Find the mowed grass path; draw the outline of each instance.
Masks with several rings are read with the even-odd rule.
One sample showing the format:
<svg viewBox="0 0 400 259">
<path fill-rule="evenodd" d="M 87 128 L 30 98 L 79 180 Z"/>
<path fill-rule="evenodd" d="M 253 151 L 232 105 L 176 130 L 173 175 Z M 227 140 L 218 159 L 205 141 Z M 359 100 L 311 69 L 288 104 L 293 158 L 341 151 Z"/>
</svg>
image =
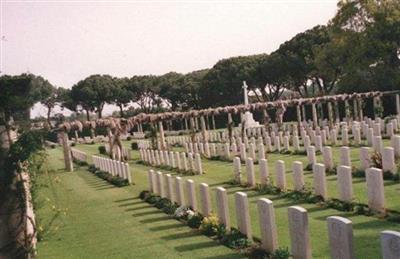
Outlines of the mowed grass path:
<svg viewBox="0 0 400 259">
<path fill-rule="evenodd" d="M 79 168 L 72 173 L 64 172 L 61 148 L 48 150 L 49 157 L 47 165 L 49 170 L 38 177 L 39 188 L 38 192 L 39 204 L 36 210 L 37 217 L 41 221 L 37 224 L 45 230 L 44 239 L 38 243 L 38 258 L 180 258 L 239 258 L 244 257 L 237 253 L 196 232 L 153 207 L 141 201 L 138 197 L 139 192 L 145 189 L 145 171 L 135 172 L 135 179 L 139 184 L 122 188 L 115 187 L 89 173 L 85 167 Z"/>
<path fill-rule="evenodd" d="M 294 205 L 302 206 L 308 210 L 312 250 L 313 258 L 329 258 L 328 234 L 327 233 L 326 218 L 333 215 L 349 218 L 353 223 L 355 243 L 356 258 L 380 258 L 380 248 L 379 235 L 382 230 L 400 230 L 400 224 L 393 223 L 373 217 L 362 216 L 330 209 L 325 209 L 313 204 L 308 204 L 298 203 L 272 195 L 260 195 L 252 190 L 239 187 L 233 187 L 225 183 L 233 177 L 232 163 L 217 161 L 212 161 L 203 159 L 203 169 L 207 172 L 203 175 L 189 176 L 182 176 L 186 179 L 192 179 L 198 184 L 203 182 L 208 183 L 212 190 L 212 201 L 215 209 L 215 194 L 213 189 L 219 186 L 223 186 L 228 190 L 231 221 L 234 227 L 236 224 L 236 220 L 234 198 L 234 193 L 238 191 L 242 191 L 247 193 L 249 198 L 251 219 L 253 233 L 256 237 L 260 237 L 258 214 L 256 203 L 259 198 L 264 197 L 271 199 L 274 203 L 278 233 L 279 246 L 284 247 L 289 247 L 290 243 L 288 227 L 287 208 Z M 306 156 L 301 156 L 274 154 L 269 154 L 268 156 L 270 175 L 274 176 L 274 161 L 281 159 L 286 162 L 288 187 L 292 187 L 291 165 L 293 161 L 298 160 L 302 161 L 306 165 Z M 147 171 L 149 167 L 137 164 L 132 160 L 131 169 L 135 180 L 138 186 L 143 186 L 143 189 L 147 189 Z M 397 193 L 396 197 L 385 197 L 392 207 L 399 206 L 398 198 L 398 191 L 399 185 L 389 181 L 390 182 L 386 182 L 385 191 L 390 191 L 389 195 Z M 355 195 L 360 197 L 360 201 L 366 201 L 365 179 L 354 178 L 355 190 Z M 336 176 L 329 176 L 328 180 L 329 192 L 331 197 L 336 195 Z M 90 154 L 94 154 L 98 153 L 98 145 L 80 145 L 76 147 Z M 311 186 L 312 180 L 312 175 L 306 171 L 306 180 L 308 185 Z M 356 149 L 352 149 L 352 154 L 355 164 L 358 156 Z M 334 157 L 338 162 L 338 148 L 334 148 Z M 138 160 L 139 152 L 133 151 L 133 158 Z M 163 170 L 162 173 L 170 173 L 175 176 L 176 173 Z M 241 170 L 244 172 L 243 179 L 246 180 L 245 167 Z M 125 141 L 124 145 L 128 146 L 130 144 Z M 256 166 L 257 176 L 258 176 L 258 166 Z M 320 155 L 317 160 L 322 161 Z M 199 202 L 199 191 L 197 198 Z"/>
</svg>

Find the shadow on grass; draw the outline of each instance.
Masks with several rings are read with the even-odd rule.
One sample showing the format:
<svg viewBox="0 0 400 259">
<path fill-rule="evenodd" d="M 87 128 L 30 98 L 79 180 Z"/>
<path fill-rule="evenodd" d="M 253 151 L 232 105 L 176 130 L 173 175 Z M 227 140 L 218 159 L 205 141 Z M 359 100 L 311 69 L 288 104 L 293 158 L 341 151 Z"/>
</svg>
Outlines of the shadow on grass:
<svg viewBox="0 0 400 259">
<path fill-rule="evenodd" d="M 117 205 L 120 207 L 124 207 L 133 206 L 139 204 L 143 204 L 144 202 L 140 200 L 138 201 L 129 203 L 121 204 Z"/>
<path fill-rule="evenodd" d="M 200 235 L 200 233 L 193 231 L 189 231 L 191 230 L 183 232 L 174 234 L 170 234 L 166 236 L 162 236 L 161 239 L 166 240 L 176 240 L 186 238 L 190 238 L 195 237 Z M 187 226 L 183 225 L 183 226 L 187 228 Z"/>
<path fill-rule="evenodd" d="M 207 241 L 207 242 L 182 245 L 175 247 L 175 250 L 180 251 L 178 252 L 192 251 L 196 249 L 202 249 L 214 247 L 219 246 L 219 244 L 214 241 Z"/>
<path fill-rule="evenodd" d="M 163 231 L 171 229 L 183 228 L 187 228 L 187 226 L 183 225 L 183 224 L 179 222 L 177 223 L 176 223 L 168 225 L 153 227 L 149 228 L 150 231 Z"/>
<path fill-rule="evenodd" d="M 163 217 L 152 218 L 141 220 L 138 222 L 145 223 L 151 223 L 160 221 L 164 221 L 170 219 L 170 217 L 166 216 L 161 216 Z"/>
<path fill-rule="evenodd" d="M 144 209 L 153 208 L 152 206 L 148 205 L 143 205 L 145 206 L 140 206 L 132 208 L 128 208 L 124 210 L 128 212 L 131 211 L 141 210 Z"/>
<path fill-rule="evenodd" d="M 138 213 L 132 214 L 132 216 L 137 217 L 143 216 L 164 214 L 163 212 L 156 210 L 152 209 L 151 211 L 140 212 Z"/>
<path fill-rule="evenodd" d="M 122 199 L 114 201 L 116 203 L 118 203 L 128 201 L 140 200 L 140 198 L 138 197 L 134 197 L 130 198 Z"/>
<path fill-rule="evenodd" d="M 213 256 L 203 257 L 205 259 L 224 259 L 241 258 L 246 258 L 246 257 L 237 253 L 229 253 L 231 254 L 217 255 Z"/>
</svg>

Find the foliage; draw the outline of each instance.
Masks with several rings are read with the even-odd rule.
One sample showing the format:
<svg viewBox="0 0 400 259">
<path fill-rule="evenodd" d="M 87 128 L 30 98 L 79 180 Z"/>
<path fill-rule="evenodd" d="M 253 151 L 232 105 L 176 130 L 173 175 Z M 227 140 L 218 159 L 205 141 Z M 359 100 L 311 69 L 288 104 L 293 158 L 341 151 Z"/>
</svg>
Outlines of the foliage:
<svg viewBox="0 0 400 259">
<path fill-rule="evenodd" d="M 188 218 L 187 223 L 189 227 L 198 229 L 200 226 L 202 222 L 203 216 L 198 213 L 194 213 L 192 214 L 188 214 Z"/>
<path fill-rule="evenodd" d="M 93 173 L 93 169 L 91 168 L 90 170 L 93 174 L 102 179 L 118 187 L 128 186 L 129 184 L 128 180 L 118 176 L 114 176 L 110 174 L 107 172 L 100 170 L 96 169 Z"/>
<path fill-rule="evenodd" d="M 211 214 L 210 216 L 204 217 L 199 228 L 202 233 L 207 236 L 213 236 L 217 234 L 218 228 L 220 224 L 218 217 L 215 215 Z"/>
<path fill-rule="evenodd" d="M 242 249 L 247 247 L 250 246 L 251 242 L 246 236 L 236 229 L 232 228 L 230 232 L 226 233 L 226 235 L 221 238 L 220 241 L 221 243 L 230 248 L 237 249 Z"/>
<path fill-rule="evenodd" d="M 138 150 L 139 149 L 138 144 L 137 142 L 132 142 L 131 145 L 131 149 L 134 150 Z"/>
<path fill-rule="evenodd" d="M 371 156 L 371 162 L 373 166 L 374 167 L 382 169 L 382 155 L 378 152 L 374 152 Z"/>
<path fill-rule="evenodd" d="M 102 154 L 106 155 L 107 154 L 105 146 L 99 146 L 98 149 L 99 153 Z"/>
</svg>

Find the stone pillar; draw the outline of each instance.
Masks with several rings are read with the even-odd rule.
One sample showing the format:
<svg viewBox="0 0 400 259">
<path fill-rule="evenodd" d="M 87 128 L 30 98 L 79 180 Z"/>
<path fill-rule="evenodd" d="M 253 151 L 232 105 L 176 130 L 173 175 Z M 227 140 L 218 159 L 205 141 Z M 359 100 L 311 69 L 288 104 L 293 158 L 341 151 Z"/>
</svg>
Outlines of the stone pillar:
<svg viewBox="0 0 400 259">
<path fill-rule="evenodd" d="M 394 149 L 395 155 L 396 158 L 400 158 L 400 136 L 396 135 L 392 136 L 391 140 L 391 144 Z"/>
<path fill-rule="evenodd" d="M 352 202 L 353 198 L 352 175 L 351 168 L 351 167 L 342 165 L 338 167 L 337 172 L 338 189 L 339 195 L 339 199 L 346 202 Z"/>
<path fill-rule="evenodd" d="M 240 148 L 240 150 L 241 160 L 246 161 L 247 158 L 246 147 L 244 143 L 241 143 Z"/>
<path fill-rule="evenodd" d="M 384 149 L 383 147 L 382 158 L 382 168 L 383 172 L 385 172 L 389 171 L 393 174 L 395 174 L 397 170 L 395 160 L 394 149 L 391 147 L 385 147 Z"/>
<path fill-rule="evenodd" d="M 343 126 L 342 129 L 341 138 L 342 136 L 342 144 L 343 146 L 347 146 L 349 145 L 348 132 L 348 128 L 345 126 Z"/>
<path fill-rule="evenodd" d="M 324 164 L 325 164 L 327 170 L 329 171 L 333 170 L 334 166 L 333 158 L 332 153 L 332 148 L 328 146 L 324 146 L 322 150 Z"/>
<path fill-rule="evenodd" d="M 65 170 L 68 172 L 73 172 L 73 162 L 70 147 L 68 143 L 68 134 L 64 131 L 63 131 L 60 133 L 62 141 L 64 158 Z"/>
<path fill-rule="evenodd" d="M 157 188 L 159 191 L 159 193 L 162 198 L 166 198 L 166 194 L 164 184 L 164 178 L 162 173 L 158 171 L 156 174 L 157 176 Z"/>
<path fill-rule="evenodd" d="M 251 158 L 247 158 L 246 163 L 247 181 L 248 185 L 252 186 L 250 187 L 255 187 L 256 185 L 255 175 L 254 170 L 254 166 L 253 159 Z"/>
<path fill-rule="evenodd" d="M 186 155 L 183 151 L 181 154 L 182 161 L 180 162 L 182 162 L 182 166 L 184 171 L 188 171 L 189 170 L 187 161 L 186 156 Z"/>
<path fill-rule="evenodd" d="M 216 191 L 217 211 L 218 217 L 222 224 L 224 224 L 227 230 L 230 231 L 231 226 L 230 223 L 229 209 L 228 202 L 228 198 L 227 193 L 225 189 L 221 187 L 216 187 Z"/>
<path fill-rule="evenodd" d="M 373 147 L 375 152 L 382 153 L 383 148 L 382 137 L 380 136 L 374 136 L 373 139 Z"/>
<path fill-rule="evenodd" d="M 166 147 L 165 137 L 164 132 L 163 125 L 162 121 L 160 121 L 158 122 L 159 132 L 161 145 L 161 149 L 165 149 Z"/>
<path fill-rule="evenodd" d="M 149 170 L 148 173 L 149 190 L 152 193 L 154 193 L 155 188 L 154 187 L 155 184 L 153 180 L 154 179 L 153 175 L 154 171 L 153 170 Z"/>
<path fill-rule="evenodd" d="M 365 170 L 370 167 L 370 148 L 368 147 L 361 147 L 360 152 L 360 156 L 361 168 L 359 169 Z"/>
<path fill-rule="evenodd" d="M 175 152 L 175 155 L 176 165 L 178 169 L 178 170 L 182 170 L 183 169 L 181 161 L 179 152 Z"/>
<path fill-rule="evenodd" d="M 353 245 L 353 237 L 352 222 L 348 219 L 342 217 L 334 216 L 329 216 L 327 220 L 329 238 L 330 250 L 330 254 L 332 259 L 356 259 L 354 252 Z"/>
<path fill-rule="evenodd" d="M 325 167 L 323 164 L 319 163 L 315 163 L 313 166 L 313 176 L 314 180 L 313 185 L 315 194 L 321 196 L 325 201 L 327 198 L 327 191 L 326 178 Z"/>
<path fill-rule="evenodd" d="M 236 192 L 235 195 L 236 214 L 238 230 L 245 235 L 248 239 L 252 241 L 252 235 L 250 217 L 248 203 L 247 195 L 245 193 L 241 192 Z"/>
<path fill-rule="evenodd" d="M 201 183 L 200 186 L 200 191 L 201 209 L 201 213 L 205 216 L 210 216 L 212 208 L 211 203 L 210 195 L 209 190 L 209 186 L 205 183 Z"/>
<path fill-rule="evenodd" d="M 262 198 L 257 201 L 257 203 L 259 216 L 259 220 L 261 236 L 261 247 L 265 250 L 270 253 L 274 252 L 278 247 L 277 232 L 275 220 L 275 215 L 272 201 L 266 198 Z"/>
<path fill-rule="evenodd" d="M 310 165 L 312 165 L 316 163 L 315 147 L 313 146 L 309 146 L 307 149 L 307 158 Z"/>
<path fill-rule="evenodd" d="M 385 212 L 385 201 L 384 192 L 383 177 L 383 173 L 381 169 L 375 168 L 370 168 L 366 169 L 367 190 L 368 202 L 368 206 L 373 210 L 380 212 Z"/>
<path fill-rule="evenodd" d="M 311 246 L 309 236 L 307 211 L 303 208 L 298 206 L 292 206 L 288 208 L 288 212 L 289 228 L 291 243 L 291 253 L 293 258 L 306 259 L 311 259 L 312 257 Z"/>
<path fill-rule="evenodd" d="M 195 166 L 197 174 L 201 174 L 199 175 L 203 174 L 202 164 L 201 161 L 201 157 L 199 153 L 196 153 L 195 156 Z"/>
<path fill-rule="evenodd" d="M 235 157 L 233 161 L 234 173 L 234 178 L 236 182 L 240 183 L 241 181 L 241 162 L 239 157 Z"/>
<path fill-rule="evenodd" d="M 260 179 L 261 185 L 266 185 L 269 181 L 269 176 L 267 160 L 265 159 L 261 159 L 259 160 L 260 174 Z"/>
<path fill-rule="evenodd" d="M 351 167 L 351 163 L 350 148 L 346 146 L 342 146 L 340 149 L 340 165 L 343 165 Z"/>
<path fill-rule="evenodd" d="M 300 161 L 294 161 L 293 164 L 293 176 L 294 190 L 298 191 L 302 191 L 304 188 L 304 180 L 303 167 L 303 163 Z"/>
<path fill-rule="evenodd" d="M 172 174 L 165 174 L 164 176 L 166 181 L 165 181 L 167 185 L 167 197 L 172 203 L 174 200 L 174 194 L 173 183 L 173 179 L 171 175 Z"/>
<path fill-rule="evenodd" d="M 394 231 L 382 231 L 381 234 L 381 242 L 382 258 L 387 259 L 396 259 L 400 258 L 400 251 L 399 246 L 400 248 L 400 232 Z"/>
<path fill-rule="evenodd" d="M 250 157 L 254 160 L 256 160 L 255 147 L 254 143 L 250 143 L 249 148 L 249 157 Z"/>
<path fill-rule="evenodd" d="M 175 180 L 175 186 L 176 194 L 175 192 L 176 202 L 181 206 L 186 205 L 185 196 L 184 197 L 183 181 L 181 177 L 176 177 Z"/>
<path fill-rule="evenodd" d="M 188 205 L 195 211 L 197 211 L 197 202 L 196 195 L 195 184 L 193 180 L 189 179 L 187 180 L 186 181 L 186 185 L 188 197 Z"/>
<path fill-rule="evenodd" d="M 264 159 L 265 159 L 265 153 L 264 146 L 262 142 L 261 141 L 258 145 L 258 156 L 259 160 Z"/>
<path fill-rule="evenodd" d="M 313 125 L 314 129 L 318 127 L 318 121 L 316 107 L 315 103 L 312 104 L 312 109 Z"/>
<path fill-rule="evenodd" d="M 206 124 L 205 121 L 204 116 L 202 116 L 200 117 L 201 123 L 201 128 L 202 132 L 203 142 L 208 142 L 208 133 L 206 128 Z"/>
<path fill-rule="evenodd" d="M 275 165 L 276 177 L 276 184 L 278 188 L 282 191 L 286 191 L 286 176 L 285 172 L 286 172 L 285 166 L 285 162 L 281 160 L 277 160 Z"/>
</svg>

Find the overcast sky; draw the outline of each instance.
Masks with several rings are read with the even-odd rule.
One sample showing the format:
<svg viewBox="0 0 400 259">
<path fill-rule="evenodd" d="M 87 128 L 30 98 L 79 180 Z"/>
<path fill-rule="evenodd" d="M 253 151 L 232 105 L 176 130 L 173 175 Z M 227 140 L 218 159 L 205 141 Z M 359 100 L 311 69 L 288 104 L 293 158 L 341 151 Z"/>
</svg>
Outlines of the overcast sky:
<svg viewBox="0 0 400 259">
<path fill-rule="evenodd" d="M 234 56 L 264 53 L 268 53 L 278 48 L 280 44 L 297 34 L 318 24 L 326 24 L 336 11 L 336 1 L 326 0 L 312 1 L 176 1 L 15 1 L 1 0 L 1 38 L 0 69 L 2 74 L 18 74 L 28 72 L 42 76 L 55 85 L 69 88 L 78 81 L 92 74 L 109 74 L 113 76 L 129 76 L 147 74 L 162 74 L 172 71 L 184 73 L 213 66 L 220 59 Z"/>
</svg>

